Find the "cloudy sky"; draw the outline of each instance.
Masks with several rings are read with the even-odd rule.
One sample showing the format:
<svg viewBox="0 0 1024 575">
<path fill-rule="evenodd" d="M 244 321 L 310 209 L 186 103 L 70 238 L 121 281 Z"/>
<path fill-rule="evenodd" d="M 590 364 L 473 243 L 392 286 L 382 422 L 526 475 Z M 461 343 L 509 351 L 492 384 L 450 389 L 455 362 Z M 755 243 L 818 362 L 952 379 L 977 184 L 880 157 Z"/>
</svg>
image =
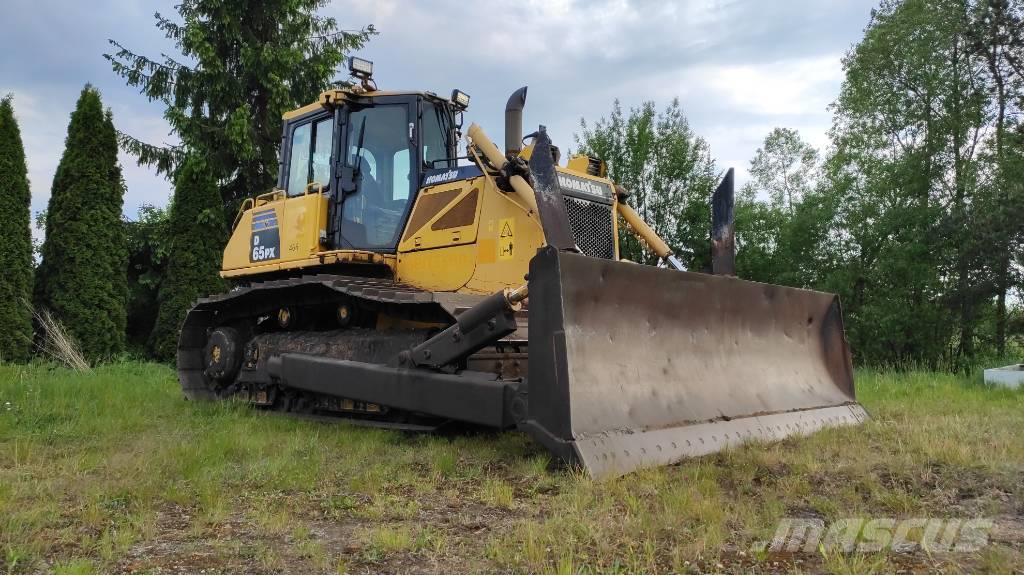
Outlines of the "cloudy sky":
<svg viewBox="0 0 1024 575">
<path fill-rule="evenodd" d="M 380 32 L 359 55 L 375 61 L 375 76 L 381 88 L 427 90 L 445 94 L 458 87 L 473 97 L 467 120 L 479 122 L 497 142 L 502 138 L 502 109 L 509 93 L 521 85 L 530 86 L 525 116 L 526 127 L 545 124 L 557 145 L 570 148 L 581 117 L 593 120 L 607 114 L 615 97 L 627 108 L 652 99 L 661 107 L 678 96 L 693 128 L 708 141 L 720 167 L 736 166 L 743 181 L 746 167 L 764 136 L 775 126 L 795 127 L 813 144 L 824 147 L 830 118 L 826 108 L 837 95 L 842 76 L 840 58 L 860 37 L 874 0 L 416 0 L 334 0 L 323 10 L 347 29 L 373 23 Z M 103 56 L 111 37 L 137 52 L 155 57 L 175 50 L 153 25 L 154 11 L 173 16 L 175 0 L 4 0 L 0 14 L 0 94 L 12 93 L 25 144 L 35 212 L 45 208 L 53 176 L 63 148 L 68 119 L 83 84 L 90 83 L 99 88 L 120 129 L 151 143 L 173 142 L 158 103 L 150 103 L 113 74 Z M 141 204 L 165 204 L 171 192 L 169 183 L 122 154 L 126 183 L 125 214 L 133 218 Z"/>
</svg>

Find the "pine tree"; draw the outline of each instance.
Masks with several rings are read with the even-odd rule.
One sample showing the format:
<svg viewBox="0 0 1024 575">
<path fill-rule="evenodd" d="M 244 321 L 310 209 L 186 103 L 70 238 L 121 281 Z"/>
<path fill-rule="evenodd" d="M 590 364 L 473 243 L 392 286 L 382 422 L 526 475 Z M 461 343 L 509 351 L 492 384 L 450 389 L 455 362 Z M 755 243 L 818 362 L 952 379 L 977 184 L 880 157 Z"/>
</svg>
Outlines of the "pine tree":
<svg viewBox="0 0 1024 575">
<path fill-rule="evenodd" d="M 223 211 L 218 189 L 205 159 L 193 154 L 183 162 L 176 179 L 175 193 L 170 211 L 170 232 L 171 242 L 166 275 L 161 284 L 158 299 L 160 312 L 149 342 L 153 353 L 158 359 L 169 360 L 174 357 L 179 329 L 188 308 L 196 299 L 222 290 L 224 285 L 218 274 L 222 255 L 221 251 L 226 235 Z"/>
<path fill-rule="evenodd" d="M 104 112 L 99 92 L 88 85 L 83 89 L 69 124 L 64 153 L 55 174 L 46 216 L 46 236 L 42 248 L 42 261 L 36 275 L 35 297 L 37 307 L 49 309 L 78 343 L 86 357 L 93 361 L 104 359 L 123 351 L 125 339 L 127 284 L 126 242 L 122 214 L 124 187 L 117 159 L 118 148 L 117 137 L 110 112 Z"/>
<path fill-rule="evenodd" d="M 0 252 L 0 345 L 0 361 L 23 361 L 28 358 L 32 332 L 31 312 L 28 305 L 32 289 L 32 248 L 30 226 L 30 192 L 24 151 L 19 128 L 15 120 L 11 97 L 0 99 L 0 227 L 3 231 L 4 245 Z"/>
<path fill-rule="evenodd" d="M 123 133 L 122 144 L 144 164 L 155 166 L 161 173 L 172 175 L 186 150 L 202 153 L 226 203 L 269 190 L 276 180 L 277 154 L 282 128 L 281 113 L 312 102 L 329 86 L 347 51 L 360 48 L 374 32 L 372 25 L 357 31 L 341 30 L 334 19 L 315 14 L 328 0 L 182 0 L 177 6 L 179 22 L 156 13 L 157 27 L 185 56 L 179 61 L 166 55 L 158 61 L 135 53 L 111 39 L 115 52 L 105 55 L 116 73 L 151 100 L 158 100 L 166 106 L 165 117 L 183 144 L 176 148 L 153 146 Z"/>
</svg>

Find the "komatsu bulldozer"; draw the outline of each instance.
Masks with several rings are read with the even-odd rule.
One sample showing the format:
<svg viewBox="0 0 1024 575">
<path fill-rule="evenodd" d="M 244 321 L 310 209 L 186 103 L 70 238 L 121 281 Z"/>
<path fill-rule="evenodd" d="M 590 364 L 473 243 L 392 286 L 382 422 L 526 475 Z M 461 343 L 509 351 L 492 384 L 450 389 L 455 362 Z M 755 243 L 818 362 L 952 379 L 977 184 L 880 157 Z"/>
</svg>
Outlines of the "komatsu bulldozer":
<svg viewBox="0 0 1024 575">
<path fill-rule="evenodd" d="M 470 98 L 456 89 L 448 99 L 429 92 L 380 91 L 372 79 L 372 63 L 354 57 L 348 65 L 356 81 L 349 87 L 328 90 L 314 103 L 285 114 L 277 187 L 243 202 L 223 255 L 222 275 L 234 284 L 232 291 L 197 301 L 183 323 L 176 356 L 184 396 L 194 400 L 237 398 L 268 409 L 346 418 L 359 423 L 410 430 L 430 430 L 455 423 L 525 431 L 558 458 L 601 478 L 714 452 L 749 440 L 771 440 L 865 420 L 868 415 L 855 400 L 851 361 L 836 295 L 742 280 L 733 276 L 732 171 L 714 194 L 711 222 L 713 273 L 686 271 L 669 248 L 627 203 L 628 191 L 610 180 L 603 160 L 579 154 L 562 163 L 544 128 L 522 138 L 523 87 L 512 94 L 506 108 L 504 152 L 474 123 L 462 136 L 462 119 Z M 620 260 L 619 230 L 637 235 L 659 258 L 659 267 Z M 466 156 L 457 155 L 465 138 Z"/>
</svg>

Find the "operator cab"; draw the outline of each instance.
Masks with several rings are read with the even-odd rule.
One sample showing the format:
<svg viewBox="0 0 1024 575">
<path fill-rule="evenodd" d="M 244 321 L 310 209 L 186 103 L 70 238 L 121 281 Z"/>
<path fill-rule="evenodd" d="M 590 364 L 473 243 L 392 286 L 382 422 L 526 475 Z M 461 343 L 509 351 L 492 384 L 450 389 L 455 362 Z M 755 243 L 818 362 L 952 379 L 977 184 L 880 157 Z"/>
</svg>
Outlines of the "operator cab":
<svg viewBox="0 0 1024 575">
<path fill-rule="evenodd" d="M 327 236 L 323 242 L 326 249 L 351 249 L 393 254 L 426 171 L 457 166 L 458 120 L 469 99 L 457 90 L 450 100 L 423 92 L 383 92 L 370 85 L 370 62 L 353 58 L 349 70 L 362 81 L 363 87 L 343 90 L 332 106 L 316 105 L 306 107 L 286 116 L 278 185 L 289 197 L 322 192 L 330 197 Z"/>
</svg>

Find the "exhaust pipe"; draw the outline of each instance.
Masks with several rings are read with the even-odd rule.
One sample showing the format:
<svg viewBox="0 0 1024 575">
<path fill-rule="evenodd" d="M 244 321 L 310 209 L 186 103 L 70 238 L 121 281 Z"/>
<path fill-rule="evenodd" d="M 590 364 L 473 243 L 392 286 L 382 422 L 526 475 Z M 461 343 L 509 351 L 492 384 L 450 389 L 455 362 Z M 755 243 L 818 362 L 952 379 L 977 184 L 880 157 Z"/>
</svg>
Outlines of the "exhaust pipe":
<svg viewBox="0 0 1024 575">
<path fill-rule="evenodd" d="M 510 95 L 505 108 L 505 154 L 517 154 L 521 151 L 523 134 L 522 133 L 522 114 L 526 99 L 527 91 L 527 87 L 525 86 L 518 89 Z"/>
</svg>

